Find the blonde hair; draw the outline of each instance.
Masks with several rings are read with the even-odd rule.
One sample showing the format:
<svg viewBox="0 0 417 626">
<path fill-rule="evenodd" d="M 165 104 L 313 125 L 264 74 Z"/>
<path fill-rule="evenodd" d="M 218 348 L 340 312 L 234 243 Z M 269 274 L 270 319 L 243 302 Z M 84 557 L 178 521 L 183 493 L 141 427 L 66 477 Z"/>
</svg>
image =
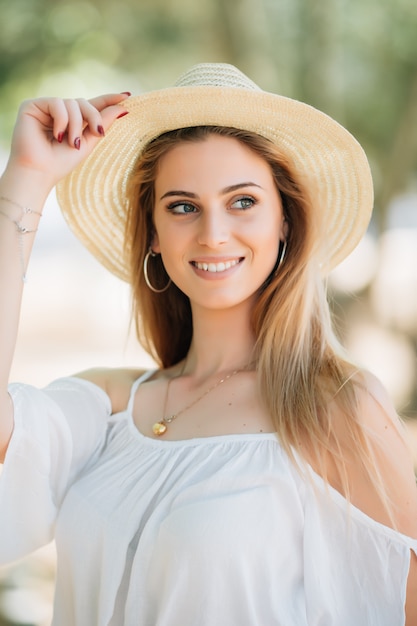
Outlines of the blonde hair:
<svg viewBox="0 0 417 626">
<path fill-rule="evenodd" d="M 255 353 L 261 396 L 272 418 L 281 442 L 292 460 L 297 453 L 312 463 L 326 481 L 329 457 L 339 475 L 341 489 L 349 496 L 346 469 L 346 451 L 355 455 L 383 496 L 383 489 L 376 475 L 376 466 L 367 437 L 358 417 L 357 389 L 360 383 L 355 375 L 356 369 L 343 355 L 332 328 L 325 287 L 317 260 L 325 231 L 314 212 L 314 204 L 295 178 L 288 160 L 274 143 L 254 133 L 232 128 L 204 126 L 174 130 L 166 133 L 151 142 L 137 160 L 128 191 L 128 217 L 126 229 L 126 240 L 133 295 L 133 314 L 140 341 L 162 367 L 172 366 L 186 356 L 192 339 L 192 319 L 189 299 L 173 284 L 163 293 L 155 294 L 148 289 L 144 280 L 143 261 L 153 237 L 154 185 L 159 159 L 179 142 L 202 141 L 212 134 L 233 138 L 248 147 L 269 164 L 281 199 L 288 226 L 287 248 L 284 260 L 277 271 L 273 271 L 261 289 L 252 313 L 252 326 L 256 340 Z M 159 256 L 148 269 L 151 281 L 156 286 L 164 286 L 169 280 Z M 343 418 L 343 443 L 337 435 L 330 407 L 334 402 Z"/>
</svg>

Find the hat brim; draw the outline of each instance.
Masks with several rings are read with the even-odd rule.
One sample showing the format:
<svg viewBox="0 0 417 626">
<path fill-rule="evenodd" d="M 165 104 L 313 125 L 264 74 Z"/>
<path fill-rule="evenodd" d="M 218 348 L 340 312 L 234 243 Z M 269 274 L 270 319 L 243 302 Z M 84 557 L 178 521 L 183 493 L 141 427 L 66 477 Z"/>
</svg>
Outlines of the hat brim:
<svg viewBox="0 0 417 626">
<path fill-rule="evenodd" d="M 367 158 L 359 143 L 344 127 L 322 112 L 304 103 L 268 92 L 228 87 L 195 86 L 164 89 L 129 98 L 124 104 L 129 113 L 120 123 L 116 122 L 85 161 L 57 185 L 57 198 L 65 218 L 74 233 L 94 256 L 109 270 L 125 281 L 129 279 L 124 248 L 124 232 L 126 216 L 125 195 L 130 174 L 138 156 L 152 139 L 167 131 L 191 126 L 210 125 L 232 127 L 254 132 L 273 141 L 291 161 L 299 184 L 309 193 L 314 211 L 320 212 L 321 222 L 326 229 L 320 258 L 325 274 L 343 260 L 355 247 L 365 232 L 371 216 L 373 204 L 373 189 L 372 178 Z"/>
</svg>

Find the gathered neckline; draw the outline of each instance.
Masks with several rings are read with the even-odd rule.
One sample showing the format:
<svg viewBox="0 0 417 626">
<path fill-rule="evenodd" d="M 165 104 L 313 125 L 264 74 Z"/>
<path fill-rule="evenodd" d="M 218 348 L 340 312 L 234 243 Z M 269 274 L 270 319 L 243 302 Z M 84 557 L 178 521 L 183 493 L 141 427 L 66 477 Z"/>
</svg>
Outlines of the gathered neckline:
<svg viewBox="0 0 417 626">
<path fill-rule="evenodd" d="M 144 434 L 138 427 L 135 422 L 133 416 L 133 408 L 136 391 L 140 385 L 147 380 L 159 370 L 157 369 L 152 369 L 147 371 L 133 382 L 127 407 L 122 413 L 126 416 L 129 428 L 134 436 L 150 445 L 166 447 L 180 447 L 204 445 L 211 444 L 244 441 L 255 441 L 269 440 L 278 443 L 278 436 L 276 432 L 244 433 L 235 433 L 197 437 L 192 437 L 184 439 L 175 439 L 175 440 L 159 438 L 154 438 Z"/>
<path fill-rule="evenodd" d="M 284 450 L 280 444 L 278 434 L 274 432 L 258 433 L 237 433 L 173 440 L 167 440 L 149 437 L 141 432 L 135 423 L 133 417 L 133 407 L 135 394 L 140 384 L 148 379 L 158 370 L 154 369 L 146 372 L 133 383 L 127 408 L 119 414 L 125 416 L 128 428 L 132 436 L 137 440 L 150 447 L 170 449 L 189 448 L 207 445 L 220 445 L 240 443 L 258 443 L 270 441 L 276 444 L 278 449 L 284 455 Z M 311 480 L 313 485 L 318 488 L 320 493 L 327 492 L 333 502 L 344 511 L 348 510 L 350 515 L 358 522 L 379 531 L 386 536 L 399 538 L 408 545 L 411 539 L 413 549 L 417 551 L 417 539 L 413 539 L 394 529 L 374 519 L 346 499 L 339 491 L 329 484 L 307 463 L 303 462 L 299 453 L 293 449 L 296 466 L 305 479 Z"/>
</svg>

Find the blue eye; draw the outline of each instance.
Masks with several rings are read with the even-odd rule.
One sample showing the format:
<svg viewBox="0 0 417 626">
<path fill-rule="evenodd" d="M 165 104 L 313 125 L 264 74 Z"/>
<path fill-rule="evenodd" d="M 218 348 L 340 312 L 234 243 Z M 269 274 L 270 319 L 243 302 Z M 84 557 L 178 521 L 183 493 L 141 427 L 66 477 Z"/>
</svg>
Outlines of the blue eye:
<svg viewBox="0 0 417 626">
<path fill-rule="evenodd" d="M 255 200 L 253 198 L 244 196 L 246 197 L 243 197 L 239 198 L 232 203 L 231 207 L 236 209 L 245 210 L 250 208 L 255 204 Z"/>
<path fill-rule="evenodd" d="M 196 207 L 193 205 L 188 203 L 182 202 L 178 202 L 176 203 L 170 204 L 168 208 L 172 213 L 179 214 L 187 214 L 192 213 L 196 211 Z"/>
</svg>

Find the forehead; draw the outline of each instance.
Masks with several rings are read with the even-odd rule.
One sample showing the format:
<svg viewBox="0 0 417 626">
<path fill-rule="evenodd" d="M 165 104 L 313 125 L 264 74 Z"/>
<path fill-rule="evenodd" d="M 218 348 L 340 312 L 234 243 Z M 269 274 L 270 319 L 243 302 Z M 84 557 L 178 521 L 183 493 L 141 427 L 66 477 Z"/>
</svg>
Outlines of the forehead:
<svg viewBox="0 0 417 626">
<path fill-rule="evenodd" d="M 181 183 L 194 186 L 229 186 L 246 180 L 250 180 L 264 186 L 273 184 L 272 172 L 268 162 L 238 139 L 212 134 L 206 138 L 193 141 L 181 141 L 162 156 L 158 164 L 155 183 L 156 189 L 162 186 L 177 185 Z"/>
</svg>

